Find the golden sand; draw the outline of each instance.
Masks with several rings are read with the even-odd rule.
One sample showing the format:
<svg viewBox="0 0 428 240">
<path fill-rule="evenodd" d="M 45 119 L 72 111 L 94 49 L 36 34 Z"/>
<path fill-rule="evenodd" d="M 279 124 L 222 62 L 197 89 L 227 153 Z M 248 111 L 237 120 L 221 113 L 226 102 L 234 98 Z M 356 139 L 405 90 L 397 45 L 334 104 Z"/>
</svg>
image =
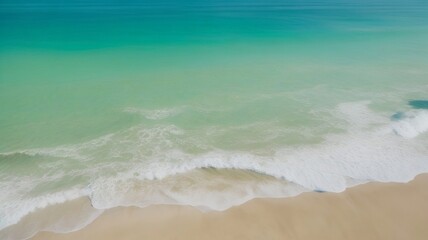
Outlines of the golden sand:
<svg viewBox="0 0 428 240">
<path fill-rule="evenodd" d="M 223 239 L 323 239 L 328 240 L 341 239 L 354 239 L 363 240 L 377 239 L 424 240 L 428 239 L 428 174 L 424 174 L 407 184 L 389 183 L 371 183 L 354 187 L 342 193 L 306 193 L 293 198 L 279 199 L 254 199 L 242 205 L 231 208 L 223 212 L 203 212 L 191 207 L 162 205 L 143 208 L 130 207 L 124 208 L 117 208 L 107 211 L 87 227 L 75 232 L 63 234 L 44 232 L 39 233 L 32 239 L 37 240 L 61 240 L 65 239 L 80 240 L 90 239 L 95 240 L 141 240 L 184 239 L 188 240 Z"/>
</svg>

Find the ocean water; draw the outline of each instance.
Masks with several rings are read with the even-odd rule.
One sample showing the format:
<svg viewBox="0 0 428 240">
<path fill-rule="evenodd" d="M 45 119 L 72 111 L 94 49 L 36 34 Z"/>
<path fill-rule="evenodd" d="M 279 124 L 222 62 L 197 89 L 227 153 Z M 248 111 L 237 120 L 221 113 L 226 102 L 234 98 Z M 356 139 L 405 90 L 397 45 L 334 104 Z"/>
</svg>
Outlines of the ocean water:
<svg viewBox="0 0 428 240">
<path fill-rule="evenodd" d="M 63 232 L 78 229 L 96 218 L 103 210 L 119 206 L 146 206 L 160 203 L 191 205 L 204 210 L 223 210 L 256 197 L 290 197 L 306 191 L 323 191 L 340 192 L 351 186 L 372 181 L 407 182 L 419 173 L 428 172 L 428 1 L 286 0 L 138 1 L 81 1 L 1 0 L 0 5 L 0 239 L 26 239 L 42 229 Z M 40 220 L 57 212 L 58 204 L 65 209 L 79 208 L 69 220 Z"/>
</svg>

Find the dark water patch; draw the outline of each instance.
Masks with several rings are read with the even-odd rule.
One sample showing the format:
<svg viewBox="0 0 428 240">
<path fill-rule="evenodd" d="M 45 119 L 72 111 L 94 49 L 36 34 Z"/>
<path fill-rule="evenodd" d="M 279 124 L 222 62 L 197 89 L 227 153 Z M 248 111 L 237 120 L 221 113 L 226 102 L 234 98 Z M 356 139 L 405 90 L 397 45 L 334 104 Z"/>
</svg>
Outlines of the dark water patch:
<svg viewBox="0 0 428 240">
<path fill-rule="evenodd" d="M 408 103 L 410 106 L 416 109 L 428 109 L 428 100 L 410 100 Z"/>
<path fill-rule="evenodd" d="M 405 113 L 401 112 L 398 112 L 396 113 L 391 116 L 391 120 L 393 121 L 397 121 L 402 119 L 405 118 Z"/>
<path fill-rule="evenodd" d="M 312 191 L 319 193 L 324 193 L 327 191 L 319 189 L 315 189 Z"/>
</svg>

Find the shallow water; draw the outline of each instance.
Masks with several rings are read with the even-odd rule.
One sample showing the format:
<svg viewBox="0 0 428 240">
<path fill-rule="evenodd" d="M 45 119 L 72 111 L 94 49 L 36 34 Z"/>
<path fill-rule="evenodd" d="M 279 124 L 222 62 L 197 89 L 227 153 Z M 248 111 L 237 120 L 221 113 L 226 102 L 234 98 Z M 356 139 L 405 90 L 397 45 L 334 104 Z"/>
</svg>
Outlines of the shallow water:
<svg viewBox="0 0 428 240">
<path fill-rule="evenodd" d="M 422 1 L 262 1 L 241 0 L 229 1 L 149 1 L 143 4 L 134 2 L 76 2 L 57 4 L 50 0 L 40 4 L 9 0 L 0 2 L 0 211 L 0 229 L 5 229 L 36 209 L 88 196 L 93 206 L 99 209 L 133 205 L 142 206 L 159 203 L 189 204 L 204 209 L 222 210 L 257 196 L 288 197 L 307 191 L 343 191 L 346 187 L 370 181 L 408 181 L 417 174 L 428 171 L 428 111 L 426 107 L 428 87 L 428 5 Z M 76 227 L 69 225 L 55 230 L 67 231 Z M 29 237 L 36 230 L 26 229 Z"/>
</svg>

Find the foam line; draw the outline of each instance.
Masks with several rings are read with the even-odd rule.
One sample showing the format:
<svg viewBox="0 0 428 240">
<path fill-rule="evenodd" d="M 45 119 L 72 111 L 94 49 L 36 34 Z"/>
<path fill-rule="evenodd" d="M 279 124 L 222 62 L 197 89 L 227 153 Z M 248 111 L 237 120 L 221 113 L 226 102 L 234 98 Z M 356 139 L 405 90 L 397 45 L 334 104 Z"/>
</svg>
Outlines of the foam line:
<svg viewBox="0 0 428 240">
<path fill-rule="evenodd" d="M 273 150 L 273 154 L 261 156 L 251 152 L 223 150 L 210 145 L 199 136 L 190 135 L 184 130 L 174 125 L 158 125 L 148 128 L 143 125 L 136 126 L 126 130 L 104 136 L 85 143 L 48 148 L 22 150 L 8 153 L 2 153 L 3 157 L 19 154 L 50 156 L 60 160 L 69 159 L 74 161 L 64 161 L 60 164 L 74 164 L 78 162 L 87 167 L 72 169 L 63 175 L 22 179 L 16 179 L 6 175 L 0 176 L 2 189 L 6 189 L 0 198 L 1 206 L 0 230 L 16 223 L 24 216 L 37 209 L 85 196 L 90 197 L 93 206 L 99 209 L 133 205 L 142 206 L 159 203 L 185 204 L 207 209 L 222 210 L 257 196 L 292 196 L 303 191 L 321 191 L 340 192 L 352 185 L 369 181 L 396 182 L 407 182 L 419 173 L 428 172 L 428 149 L 425 138 L 421 137 L 428 130 L 428 114 L 426 110 L 411 110 L 392 120 L 381 114 L 377 114 L 370 110 L 368 101 L 341 104 L 331 112 L 332 121 L 344 122 L 344 132 L 325 136 L 325 140 L 320 143 L 295 146 L 283 146 Z M 270 176 L 285 182 L 272 185 L 254 182 L 241 188 L 246 190 L 239 195 L 234 191 L 217 192 L 208 198 L 203 198 L 213 192 L 206 189 L 218 180 L 213 179 L 189 192 L 184 189 L 172 190 L 180 186 L 180 181 L 168 181 L 175 176 L 188 174 L 202 168 L 231 169 L 250 171 Z M 27 196 L 28 190 L 53 181 L 60 181 L 65 177 L 85 177 L 89 179 L 88 187 L 77 186 L 68 190 L 32 197 Z M 185 149 L 190 146 L 204 150 L 198 153 L 192 153 Z M 44 164 L 43 170 L 58 167 L 54 165 Z M 201 179 L 193 179 L 190 188 Z M 249 190 L 248 186 L 258 186 L 256 190 Z M 169 184 L 151 184 L 165 181 Z M 267 186 L 275 186 L 264 192 Z M 21 181 L 19 186 L 15 181 Z"/>
</svg>

